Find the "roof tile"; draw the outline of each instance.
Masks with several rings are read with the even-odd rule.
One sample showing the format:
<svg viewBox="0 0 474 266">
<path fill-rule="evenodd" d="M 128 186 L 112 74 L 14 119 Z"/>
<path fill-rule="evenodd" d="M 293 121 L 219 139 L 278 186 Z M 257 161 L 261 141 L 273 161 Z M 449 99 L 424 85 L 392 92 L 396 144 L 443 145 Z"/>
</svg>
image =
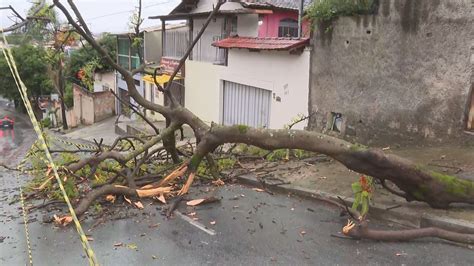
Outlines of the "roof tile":
<svg viewBox="0 0 474 266">
<path fill-rule="evenodd" d="M 213 43 L 212 45 L 216 47 L 223 48 L 236 48 L 256 50 L 291 50 L 299 48 L 304 47 L 310 43 L 308 38 L 295 39 L 291 38 L 264 38 L 242 37 L 231 37 Z"/>
</svg>

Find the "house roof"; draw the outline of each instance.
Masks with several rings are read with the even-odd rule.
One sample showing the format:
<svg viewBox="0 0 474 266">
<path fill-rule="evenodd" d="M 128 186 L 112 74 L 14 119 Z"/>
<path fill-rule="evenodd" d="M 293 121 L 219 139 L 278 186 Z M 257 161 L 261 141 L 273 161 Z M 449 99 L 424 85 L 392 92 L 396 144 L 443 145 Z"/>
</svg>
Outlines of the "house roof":
<svg viewBox="0 0 474 266">
<path fill-rule="evenodd" d="M 245 0 L 241 2 L 243 6 L 252 8 L 277 8 L 288 9 L 297 10 L 299 9 L 300 1 L 298 0 Z M 312 2 L 312 0 L 304 0 L 304 8 L 308 7 Z"/>
<path fill-rule="evenodd" d="M 265 11 L 270 12 L 275 9 L 279 9 L 298 10 L 300 1 L 298 0 L 242 0 L 234 2 L 239 2 L 242 8 L 238 8 L 233 10 L 220 10 L 218 14 L 235 14 L 258 13 L 262 13 L 257 10 L 262 9 L 269 9 Z M 195 13 L 190 12 L 197 7 L 199 0 L 182 0 L 168 15 L 150 16 L 149 19 L 184 19 L 193 16 L 200 16 L 207 15 L 211 11 Z M 314 0 L 304 0 L 304 8 L 308 7 Z"/>
<path fill-rule="evenodd" d="M 290 38 L 274 38 L 234 37 L 230 37 L 216 42 L 215 41 L 212 45 L 216 47 L 223 48 L 237 48 L 255 50 L 295 50 L 299 48 L 302 48 L 309 44 L 309 39 L 307 38 L 296 39 Z"/>
</svg>

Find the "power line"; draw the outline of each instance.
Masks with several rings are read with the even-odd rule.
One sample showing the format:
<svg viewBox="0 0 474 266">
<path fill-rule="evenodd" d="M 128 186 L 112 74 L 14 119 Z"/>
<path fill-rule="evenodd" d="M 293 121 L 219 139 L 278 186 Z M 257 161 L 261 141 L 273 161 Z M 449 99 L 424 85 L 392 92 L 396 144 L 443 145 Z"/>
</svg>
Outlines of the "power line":
<svg viewBox="0 0 474 266">
<path fill-rule="evenodd" d="M 106 17 L 122 14 L 132 12 L 136 10 L 134 9 L 131 10 L 121 11 L 113 13 L 103 15 L 95 17 L 85 19 L 88 21 L 93 20 L 94 20 Z M 171 2 L 172 1 L 168 0 L 166 1 L 157 3 L 141 7 L 143 8 L 147 8 L 155 6 L 167 4 Z"/>
</svg>

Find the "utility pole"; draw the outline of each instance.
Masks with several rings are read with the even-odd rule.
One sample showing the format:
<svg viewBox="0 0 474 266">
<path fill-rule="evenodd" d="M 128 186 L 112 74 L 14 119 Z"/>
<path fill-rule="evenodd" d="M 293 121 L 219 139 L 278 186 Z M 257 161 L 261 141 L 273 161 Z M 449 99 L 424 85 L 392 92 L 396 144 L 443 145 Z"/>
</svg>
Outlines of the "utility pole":
<svg viewBox="0 0 474 266">
<path fill-rule="evenodd" d="M 298 27 L 298 38 L 302 38 L 303 36 L 303 19 L 304 5 L 304 1 L 306 0 L 300 0 L 299 12 Z"/>
</svg>

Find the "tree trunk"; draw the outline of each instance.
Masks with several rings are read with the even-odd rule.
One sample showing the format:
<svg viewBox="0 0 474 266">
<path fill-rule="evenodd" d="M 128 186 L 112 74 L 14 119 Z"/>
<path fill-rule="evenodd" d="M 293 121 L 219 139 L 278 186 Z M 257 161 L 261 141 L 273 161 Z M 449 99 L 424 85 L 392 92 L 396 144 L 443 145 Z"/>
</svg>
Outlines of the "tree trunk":
<svg viewBox="0 0 474 266">
<path fill-rule="evenodd" d="M 61 102 L 61 109 L 62 119 L 63 129 L 65 130 L 69 129 L 68 128 L 66 113 L 66 107 L 64 97 L 65 86 L 64 82 L 63 71 L 62 60 L 59 60 L 58 67 L 58 87 L 59 95 Z"/>
<path fill-rule="evenodd" d="M 287 149 L 301 149 L 325 154 L 344 164 L 349 169 L 383 180 L 389 180 L 405 193 L 406 201 L 420 201 L 428 203 L 432 208 L 447 208 L 450 203 L 467 203 L 474 204 L 474 181 L 440 173 L 433 171 L 392 154 L 385 154 L 382 150 L 369 148 L 359 144 L 353 144 L 343 140 L 315 132 L 299 130 L 281 130 L 259 129 L 240 125 L 236 126 L 213 126 L 203 138 L 197 149 L 196 154 L 199 150 L 204 153 L 211 152 L 218 146 L 225 143 L 243 143 L 270 150 L 286 148 Z"/>
</svg>

